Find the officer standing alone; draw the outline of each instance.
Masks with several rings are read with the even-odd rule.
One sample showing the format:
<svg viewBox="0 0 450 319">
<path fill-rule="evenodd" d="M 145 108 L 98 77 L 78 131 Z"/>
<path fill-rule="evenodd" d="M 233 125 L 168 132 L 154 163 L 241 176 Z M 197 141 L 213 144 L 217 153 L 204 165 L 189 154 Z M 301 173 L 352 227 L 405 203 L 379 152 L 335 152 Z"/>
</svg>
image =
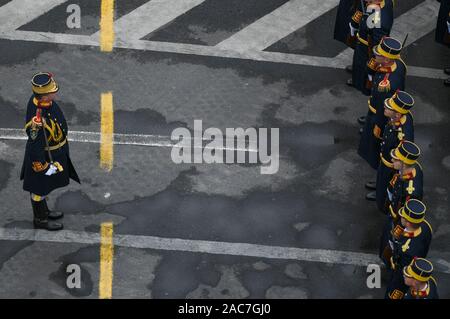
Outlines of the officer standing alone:
<svg viewBox="0 0 450 319">
<path fill-rule="evenodd" d="M 71 180 L 81 183 L 69 156 L 69 147 L 67 138 L 68 132 L 67 124 L 63 113 L 54 99 L 59 89 L 51 73 L 41 72 L 34 75 L 31 82 L 33 93 L 28 103 L 25 128 L 28 138 L 20 177 L 23 182 L 23 189 L 30 193 L 34 219 L 34 227 L 38 229 L 44 229 L 52 231 L 63 229 L 63 224 L 53 221 L 63 217 L 63 213 L 49 210 L 47 205 L 46 198 L 53 190 L 67 186 Z"/>
</svg>

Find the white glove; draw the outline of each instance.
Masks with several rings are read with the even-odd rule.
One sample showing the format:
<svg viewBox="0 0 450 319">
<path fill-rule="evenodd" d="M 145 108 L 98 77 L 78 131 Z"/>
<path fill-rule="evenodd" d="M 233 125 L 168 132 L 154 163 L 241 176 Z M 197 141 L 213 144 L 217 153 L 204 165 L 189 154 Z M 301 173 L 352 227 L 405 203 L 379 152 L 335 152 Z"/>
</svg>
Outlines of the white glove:
<svg viewBox="0 0 450 319">
<path fill-rule="evenodd" d="M 50 164 L 50 166 L 46 173 L 45 174 L 45 175 L 50 176 L 56 173 L 58 170 L 56 166 L 52 164 Z"/>
<path fill-rule="evenodd" d="M 350 33 L 353 38 L 355 36 L 357 31 L 359 30 L 355 28 L 354 28 L 351 23 L 349 23 L 350 29 Z"/>
<path fill-rule="evenodd" d="M 388 242 L 391 249 L 392 250 L 394 250 L 394 245 L 392 241 L 390 239 Z"/>
<path fill-rule="evenodd" d="M 371 74 L 368 74 L 368 78 L 370 82 L 372 82 L 372 78 L 373 78 Z"/>
<path fill-rule="evenodd" d="M 390 201 L 392 202 L 393 196 L 393 195 L 389 190 L 388 188 L 387 190 L 387 194 Z"/>
</svg>

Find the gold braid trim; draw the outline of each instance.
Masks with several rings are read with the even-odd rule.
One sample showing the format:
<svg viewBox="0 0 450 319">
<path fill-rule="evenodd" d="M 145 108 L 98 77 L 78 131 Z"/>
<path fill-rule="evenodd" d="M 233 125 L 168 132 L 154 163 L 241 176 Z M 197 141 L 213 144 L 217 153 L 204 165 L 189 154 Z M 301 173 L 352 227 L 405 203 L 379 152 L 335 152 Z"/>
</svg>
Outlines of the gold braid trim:
<svg viewBox="0 0 450 319">
<path fill-rule="evenodd" d="M 389 296 L 389 299 L 403 299 L 404 295 L 405 294 L 401 291 L 396 289 L 395 290 L 387 296 Z"/>
</svg>

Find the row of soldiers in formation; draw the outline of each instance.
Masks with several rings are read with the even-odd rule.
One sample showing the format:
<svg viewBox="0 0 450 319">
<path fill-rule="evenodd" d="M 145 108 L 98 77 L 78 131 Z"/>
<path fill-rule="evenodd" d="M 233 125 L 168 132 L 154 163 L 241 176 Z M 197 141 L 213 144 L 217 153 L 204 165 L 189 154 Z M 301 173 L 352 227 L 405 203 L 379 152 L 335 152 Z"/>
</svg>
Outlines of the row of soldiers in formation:
<svg viewBox="0 0 450 319">
<path fill-rule="evenodd" d="M 389 270 L 390 277 L 385 297 L 391 299 L 414 299 L 419 298 L 438 299 L 436 280 L 432 277 L 434 267 L 427 257 L 432 237 L 432 228 L 425 218 L 426 206 L 423 201 L 423 172 L 418 160 L 421 154 L 419 146 L 414 143 L 414 126 L 411 111 L 415 104 L 413 96 L 404 90 L 407 68 L 400 55 L 405 42 L 389 36 L 394 23 L 395 0 L 340 0 L 336 22 L 335 39 L 345 43 L 354 49 L 353 64 L 346 69 L 353 74 L 348 83 L 363 94 L 369 96 L 367 115 L 359 118 L 361 136 L 358 153 L 377 173 L 376 181 L 367 183 L 365 187 L 373 191 L 367 194 L 366 199 L 376 201 L 378 209 L 387 216 L 380 240 L 379 256 Z M 436 37 L 443 43 L 447 43 L 450 32 L 450 0 L 441 0 L 441 6 Z"/>
</svg>

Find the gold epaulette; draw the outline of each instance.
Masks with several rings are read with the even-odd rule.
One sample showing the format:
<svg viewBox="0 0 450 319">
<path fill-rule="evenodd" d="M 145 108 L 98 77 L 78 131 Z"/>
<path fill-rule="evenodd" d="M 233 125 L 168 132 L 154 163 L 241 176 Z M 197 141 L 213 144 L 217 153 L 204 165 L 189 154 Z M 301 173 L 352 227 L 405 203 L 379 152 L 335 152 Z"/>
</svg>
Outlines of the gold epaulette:
<svg viewBox="0 0 450 319">
<path fill-rule="evenodd" d="M 403 299 L 404 295 L 404 293 L 402 291 L 395 289 L 392 293 L 388 294 L 389 299 Z"/>
<path fill-rule="evenodd" d="M 363 12 L 362 12 L 358 10 L 353 14 L 352 18 L 352 22 L 353 21 L 358 24 L 360 23 L 363 16 Z"/>
<path fill-rule="evenodd" d="M 372 57 L 367 64 L 368 68 L 374 71 L 378 70 L 377 69 L 377 64 L 375 58 Z"/>
<path fill-rule="evenodd" d="M 394 229 L 391 232 L 392 235 L 395 239 L 399 239 L 402 234 L 403 234 L 404 230 L 400 225 L 396 225 Z"/>
</svg>

